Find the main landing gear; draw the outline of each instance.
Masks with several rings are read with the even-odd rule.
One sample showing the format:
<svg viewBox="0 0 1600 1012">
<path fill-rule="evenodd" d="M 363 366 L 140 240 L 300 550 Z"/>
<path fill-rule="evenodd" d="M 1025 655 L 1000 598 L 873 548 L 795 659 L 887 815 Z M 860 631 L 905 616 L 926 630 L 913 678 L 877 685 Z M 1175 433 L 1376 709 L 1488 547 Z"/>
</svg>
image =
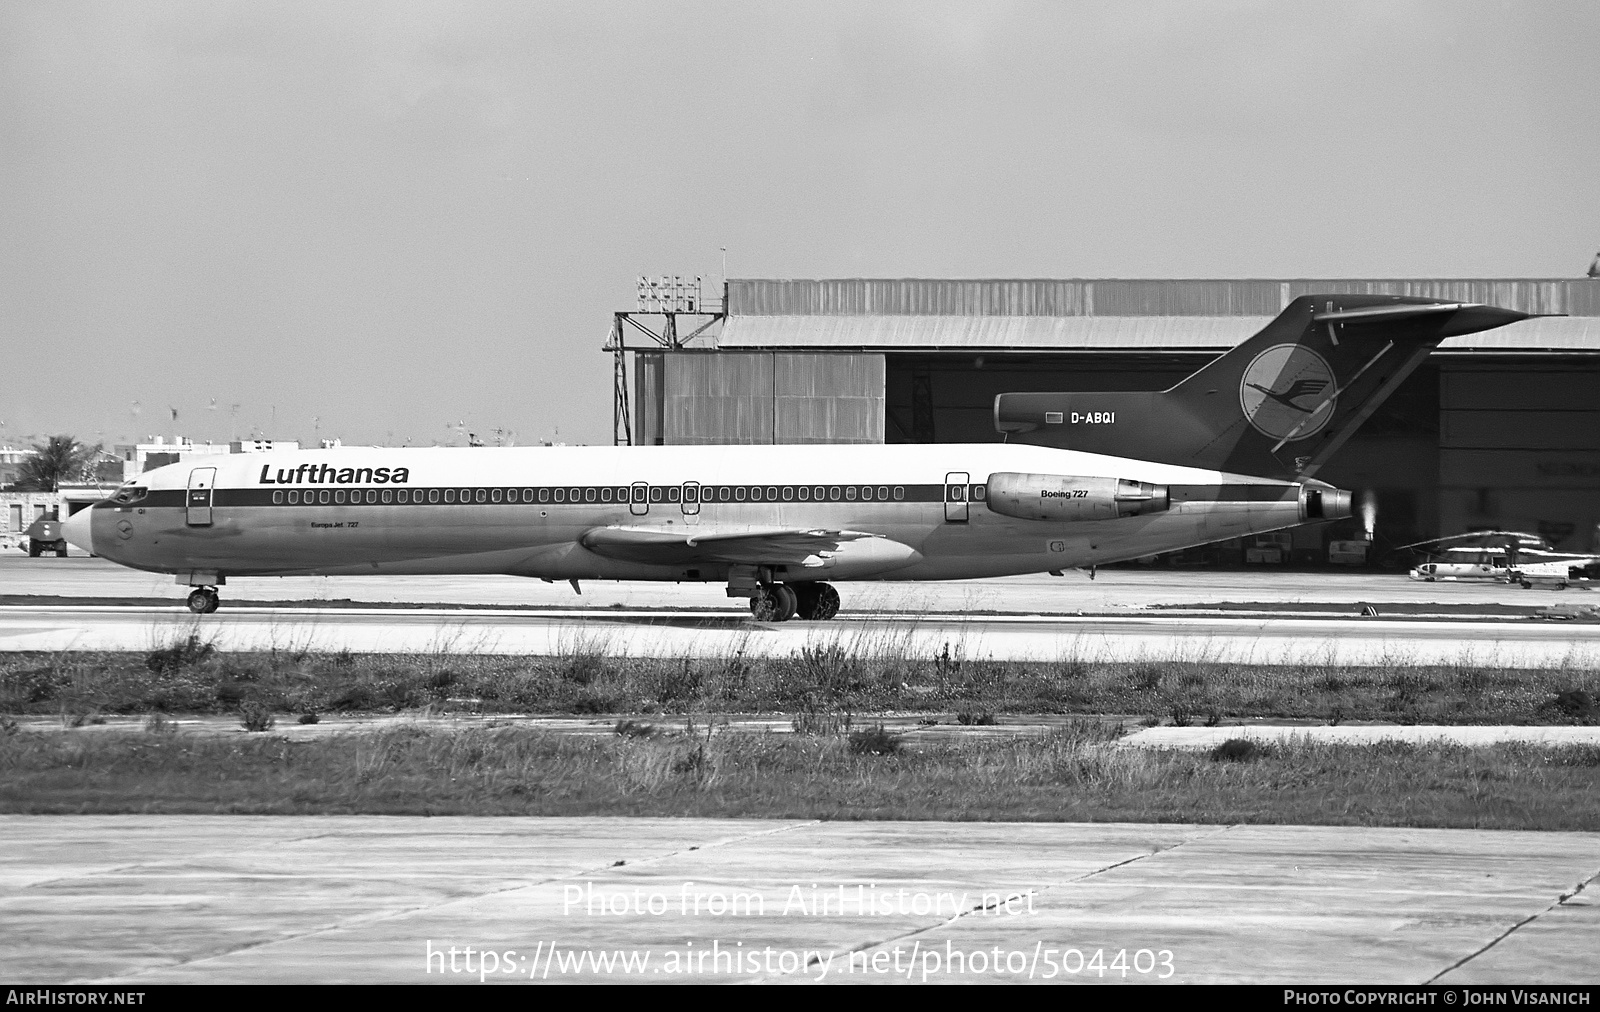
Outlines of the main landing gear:
<svg viewBox="0 0 1600 1012">
<path fill-rule="evenodd" d="M 763 585 L 750 600 L 750 610 L 755 620 L 769 622 L 783 622 L 795 617 L 810 621 L 831 620 L 837 613 L 840 602 L 839 594 L 830 584 L 815 582 L 792 584 L 774 583 Z"/>
<path fill-rule="evenodd" d="M 215 612 L 219 607 L 220 599 L 216 589 L 212 587 L 200 587 L 192 592 L 188 597 L 187 604 L 190 610 L 197 614 L 207 614 Z"/>
</svg>

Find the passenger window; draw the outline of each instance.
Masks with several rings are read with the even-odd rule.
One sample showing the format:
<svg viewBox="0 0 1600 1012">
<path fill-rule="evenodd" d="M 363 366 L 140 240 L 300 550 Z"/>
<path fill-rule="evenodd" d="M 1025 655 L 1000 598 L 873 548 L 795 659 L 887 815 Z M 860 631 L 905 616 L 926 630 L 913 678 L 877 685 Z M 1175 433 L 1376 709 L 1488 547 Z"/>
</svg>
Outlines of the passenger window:
<svg viewBox="0 0 1600 1012">
<path fill-rule="evenodd" d="M 877 490 L 877 499 L 881 501 L 887 501 L 888 497 L 888 486 L 880 486 Z"/>
<path fill-rule="evenodd" d="M 597 490 L 593 487 L 588 487 L 584 489 L 584 501 L 590 503 L 595 502 L 597 498 Z"/>
<path fill-rule="evenodd" d="M 543 503 L 548 502 L 550 498 L 550 489 L 546 488 L 540 488 L 538 492 L 538 502 Z M 555 490 L 559 493 L 561 490 Z"/>
<path fill-rule="evenodd" d="M 535 491 L 531 488 L 524 488 L 522 491 L 522 501 L 525 503 L 533 503 L 535 496 Z"/>
<path fill-rule="evenodd" d="M 748 493 L 747 487 L 743 486 L 736 486 L 734 489 L 734 494 L 735 500 L 741 502 L 746 501 Z"/>
<path fill-rule="evenodd" d="M 768 502 L 777 501 L 777 487 L 768 487 L 766 491 L 766 498 Z"/>
<path fill-rule="evenodd" d="M 831 501 L 838 501 L 841 496 L 841 489 L 837 486 L 829 487 L 829 497 Z"/>
<path fill-rule="evenodd" d="M 284 500 L 284 493 L 280 490 L 275 490 L 272 495 L 272 501 L 274 505 L 282 504 Z"/>
<path fill-rule="evenodd" d="M 652 503 L 660 503 L 666 501 L 665 494 L 665 490 L 659 486 L 651 486 L 649 490 L 649 498 Z"/>
<path fill-rule="evenodd" d="M 680 495 L 681 489 L 677 486 L 672 486 L 665 489 L 666 501 L 670 503 L 678 503 L 681 497 Z"/>
<path fill-rule="evenodd" d="M 608 503 L 612 501 L 612 489 L 609 487 L 602 487 L 600 490 L 600 500 L 604 503 Z"/>
<path fill-rule="evenodd" d="M 430 489 L 428 493 L 428 501 L 430 504 L 438 502 L 440 497 L 439 489 Z"/>
<path fill-rule="evenodd" d="M 392 503 L 393 490 L 385 489 L 381 491 L 381 501 L 386 504 Z"/>
<path fill-rule="evenodd" d="M 974 501 L 983 501 L 986 497 L 986 485 L 972 485 L 970 498 Z"/>
<path fill-rule="evenodd" d="M 816 501 L 823 501 L 825 497 L 825 491 L 823 487 L 818 486 L 813 489 L 813 499 Z"/>
<path fill-rule="evenodd" d="M 902 501 L 905 496 L 905 491 L 903 486 L 896 486 L 894 489 L 894 499 L 897 501 Z"/>
<path fill-rule="evenodd" d="M 321 490 L 318 495 L 319 504 L 328 504 L 330 500 L 330 492 L 327 490 Z"/>
<path fill-rule="evenodd" d="M 291 490 L 287 493 L 289 504 L 298 504 L 299 499 L 298 490 Z"/>
<path fill-rule="evenodd" d="M 334 500 L 336 504 L 344 504 L 345 500 L 345 494 L 344 490 L 336 490 L 334 494 Z M 356 498 L 359 498 L 359 493 L 356 493 Z"/>
<path fill-rule="evenodd" d="M 806 486 L 802 486 L 798 488 L 798 499 L 801 501 L 809 501 L 810 488 Z"/>
<path fill-rule="evenodd" d="M 444 501 L 447 503 L 453 503 L 455 500 L 455 489 L 444 489 Z"/>
<path fill-rule="evenodd" d="M 555 488 L 553 497 L 555 502 L 560 503 L 565 501 L 566 491 L 564 488 Z"/>
<path fill-rule="evenodd" d="M 845 489 L 845 496 L 846 500 L 853 501 L 856 499 L 856 486 L 847 486 Z"/>
<path fill-rule="evenodd" d="M 861 489 L 861 498 L 865 501 L 870 501 L 872 498 L 872 490 L 870 486 L 863 486 Z"/>
<path fill-rule="evenodd" d="M 502 500 L 502 491 L 498 488 L 492 489 L 491 497 L 491 501 L 495 503 L 500 503 Z"/>
<path fill-rule="evenodd" d="M 790 486 L 784 486 L 782 489 L 782 497 L 784 501 L 792 501 L 794 497 L 794 487 Z"/>
</svg>

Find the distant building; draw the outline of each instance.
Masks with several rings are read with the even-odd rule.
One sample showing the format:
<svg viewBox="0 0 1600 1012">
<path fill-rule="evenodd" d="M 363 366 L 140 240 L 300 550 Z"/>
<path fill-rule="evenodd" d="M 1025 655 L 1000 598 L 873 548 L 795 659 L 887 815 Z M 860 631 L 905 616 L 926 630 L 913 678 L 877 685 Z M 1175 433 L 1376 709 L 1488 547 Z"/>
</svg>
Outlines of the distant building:
<svg viewBox="0 0 1600 1012">
<path fill-rule="evenodd" d="M 226 443 L 198 442 L 180 436 L 169 442 L 160 436 L 154 436 L 149 443 L 120 444 L 115 447 L 115 453 L 122 461 L 121 481 L 130 480 L 140 474 L 158 467 L 201 456 L 236 453 L 267 452 L 274 450 L 297 450 L 300 445 L 298 441 L 279 441 L 263 439 L 234 441 Z"/>
</svg>

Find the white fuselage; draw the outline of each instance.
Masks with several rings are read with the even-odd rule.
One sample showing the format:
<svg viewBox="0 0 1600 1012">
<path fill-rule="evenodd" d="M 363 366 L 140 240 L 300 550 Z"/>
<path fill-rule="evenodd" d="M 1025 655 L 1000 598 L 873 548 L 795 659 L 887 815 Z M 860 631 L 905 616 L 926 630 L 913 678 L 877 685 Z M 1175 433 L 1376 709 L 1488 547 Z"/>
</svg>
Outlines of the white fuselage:
<svg viewBox="0 0 1600 1012">
<path fill-rule="evenodd" d="M 1117 561 L 1290 526 L 1305 520 L 1302 485 L 1198 469 L 1034 446 L 999 444 L 471 448 L 354 448 L 233 455 L 218 463 L 179 463 L 147 472 L 68 531 L 97 554 L 134 568 L 171 573 L 198 585 L 242 575 L 495 573 L 554 579 L 724 580 L 735 562 L 694 556 L 697 536 L 745 538 L 746 555 L 760 566 L 765 539 L 796 531 L 852 532 L 834 550 L 775 562 L 770 578 L 783 580 L 952 579 L 1028 573 Z M 1071 475 L 1150 483 L 1172 490 L 1169 507 L 1147 515 L 1065 521 L 1019 519 L 989 510 L 984 492 L 991 474 Z M 672 561 L 639 561 L 623 552 L 591 550 L 596 531 L 682 536 L 688 546 Z"/>
</svg>

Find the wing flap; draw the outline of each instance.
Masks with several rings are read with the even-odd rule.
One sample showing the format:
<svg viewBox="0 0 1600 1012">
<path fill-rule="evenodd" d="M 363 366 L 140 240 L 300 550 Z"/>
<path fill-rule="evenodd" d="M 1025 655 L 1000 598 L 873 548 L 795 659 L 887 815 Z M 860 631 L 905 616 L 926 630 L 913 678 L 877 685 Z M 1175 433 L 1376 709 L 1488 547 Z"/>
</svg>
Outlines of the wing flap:
<svg viewBox="0 0 1600 1012">
<path fill-rule="evenodd" d="M 594 528 L 580 537 L 580 544 L 596 554 L 616 560 L 659 565 L 722 564 L 823 566 L 843 544 L 875 536 L 864 532 L 810 528 L 699 528 L 623 527 Z"/>
</svg>

